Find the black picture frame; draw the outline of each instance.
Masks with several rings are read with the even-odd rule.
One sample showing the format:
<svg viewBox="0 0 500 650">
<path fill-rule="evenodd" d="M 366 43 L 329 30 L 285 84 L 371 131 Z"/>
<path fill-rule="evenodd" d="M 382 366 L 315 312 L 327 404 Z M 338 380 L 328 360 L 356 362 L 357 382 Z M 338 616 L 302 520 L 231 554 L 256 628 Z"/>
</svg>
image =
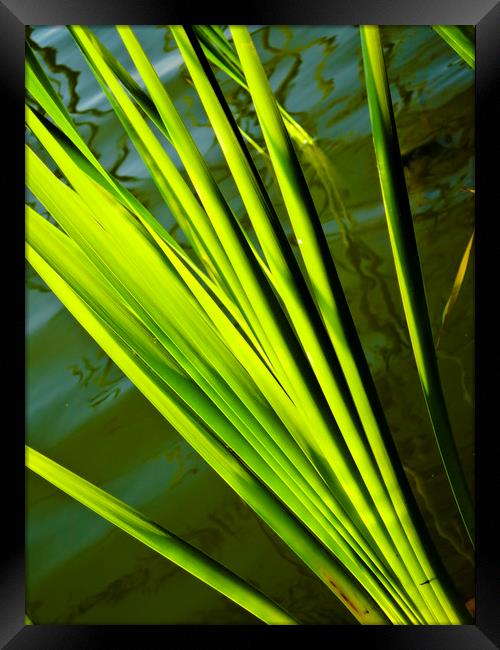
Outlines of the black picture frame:
<svg viewBox="0 0 500 650">
<path fill-rule="evenodd" d="M 497 430 L 488 422 L 488 411 L 498 398 L 486 372 L 494 351 L 483 342 L 495 340 L 494 314 L 488 311 L 489 298 L 481 303 L 479 287 L 486 287 L 484 294 L 492 298 L 486 286 L 495 279 L 494 252 L 490 255 L 492 221 L 498 221 L 497 194 L 500 166 L 487 158 L 490 150 L 498 157 L 500 141 L 498 121 L 500 77 L 500 3 L 495 0 L 352 0 L 348 1 L 310 0 L 301 3 L 270 0 L 255 7 L 247 3 L 229 12 L 211 3 L 193 13 L 186 4 L 152 0 L 0 0 L 0 71 L 3 114 L 2 141 L 9 164 L 2 170 L 2 179 L 12 200 L 10 210 L 4 210 L 3 236 L 13 259 L 5 272 L 8 314 L 3 320 L 7 327 L 9 384 L 4 393 L 4 412 L 13 415 L 3 434 L 2 493 L 3 526 L 0 580 L 0 645 L 11 650 L 29 648 L 46 649 L 113 648 L 125 641 L 133 646 L 151 647 L 158 641 L 172 641 L 172 634 L 183 644 L 220 643 L 226 636 L 241 646 L 265 639 L 270 643 L 309 640 L 317 636 L 331 644 L 350 642 L 378 648 L 485 650 L 500 646 L 500 576 L 496 536 L 495 496 L 498 492 Z M 296 628 L 208 626 L 96 626 L 24 625 L 24 436 L 24 365 L 22 361 L 25 316 L 21 266 L 24 262 L 23 240 L 24 160 L 22 143 L 24 139 L 24 33 L 26 25 L 93 24 L 144 24 L 215 23 L 228 21 L 237 24 L 427 24 L 472 24 L 476 26 L 476 334 L 476 348 L 476 491 L 477 513 L 476 624 L 467 626 L 375 627 L 311 627 Z M 13 395 L 22 402 L 16 408 Z M 19 225 L 7 230 L 7 223 Z"/>
</svg>

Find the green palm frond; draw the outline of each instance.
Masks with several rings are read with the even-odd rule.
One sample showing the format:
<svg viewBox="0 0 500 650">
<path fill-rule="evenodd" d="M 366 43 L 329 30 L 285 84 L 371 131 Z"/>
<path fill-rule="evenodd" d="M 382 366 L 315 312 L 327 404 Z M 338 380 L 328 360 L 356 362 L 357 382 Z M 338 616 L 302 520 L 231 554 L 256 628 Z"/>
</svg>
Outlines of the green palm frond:
<svg viewBox="0 0 500 650">
<path fill-rule="evenodd" d="M 368 624 L 459 624 L 470 620 L 428 535 L 402 466 L 295 146 L 316 148 L 314 141 L 276 100 L 252 39 L 245 26 L 231 27 L 232 44 L 217 27 L 170 28 L 231 174 L 255 236 L 251 238 L 226 199 L 183 118 L 132 28 L 121 26 L 116 29 L 137 73 L 132 75 L 88 27 L 72 26 L 68 30 L 192 250 L 188 254 L 144 204 L 104 167 L 86 143 L 32 49 L 27 46 L 26 88 L 37 106 L 26 106 L 26 123 L 38 147 L 26 146 L 26 181 L 28 189 L 57 223 L 52 224 L 31 206 L 26 207 L 26 253 L 29 263 L 102 349 L 161 414 L 351 612 L 358 622 Z M 440 386 L 401 163 L 378 33 L 371 28 L 361 28 L 369 107 L 392 248 L 412 344 L 443 461 L 464 519 L 470 531 L 471 519 Z M 141 514 L 34 450 L 27 448 L 27 467 L 268 623 L 287 624 L 295 621 L 270 599 L 192 547 L 145 519 Z M 268 157 L 300 254 L 298 259 L 246 144 L 254 145 L 233 115 L 209 63 L 215 64 L 245 89 L 254 106 Z M 325 153 L 319 151 L 307 159 L 315 161 L 332 197 L 337 191 Z M 169 152 L 174 149 L 183 169 Z"/>
</svg>

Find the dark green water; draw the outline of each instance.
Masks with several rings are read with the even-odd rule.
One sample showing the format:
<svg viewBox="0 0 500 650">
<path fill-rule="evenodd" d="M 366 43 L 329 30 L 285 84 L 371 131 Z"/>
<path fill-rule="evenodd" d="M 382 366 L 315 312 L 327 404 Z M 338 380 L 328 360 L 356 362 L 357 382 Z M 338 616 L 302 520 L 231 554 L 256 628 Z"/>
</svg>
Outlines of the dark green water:
<svg viewBox="0 0 500 650">
<path fill-rule="evenodd" d="M 246 577 L 305 623 L 344 624 L 354 622 L 334 597 L 219 478 L 120 373 L 33 273 L 27 272 L 28 443 L 138 509 Z M 464 601 L 473 596 L 473 560 L 440 464 L 410 348 L 389 247 L 371 140 L 369 117 L 364 92 L 359 36 L 354 27 L 254 28 L 254 38 L 279 100 L 317 141 L 323 155 L 306 148 L 299 153 L 390 424 L 408 474 L 436 544 Z M 253 617 L 29 472 L 27 480 L 27 612 L 36 623 L 259 623 Z M 474 74 L 430 28 L 424 27 L 384 28 L 386 55 L 433 330 L 438 336 L 442 313 L 474 224 L 474 182 Z M 31 36 L 78 123 L 102 161 L 176 234 L 175 226 L 134 150 L 129 150 L 121 128 L 65 28 L 36 27 Z M 454 432 L 464 466 L 473 489 L 474 444 L 473 265 L 472 258 L 458 300 L 440 337 L 438 359 Z M 135 32 L 162 76 L 233 208 L 242 216 L 241 204 L 194 90 L 186 81 L 186 71 L 165 27 L 140 27 Z M 220 73 L 222 88 L 243 128 L 261 143 L 261 133 L 243 92 Z M 94 31 L 132 72 L 132 66 L 114 29 L 99 27 Z M 278 208 L 281 204 L 265 158 L 254 156 Z"/>
</svg>

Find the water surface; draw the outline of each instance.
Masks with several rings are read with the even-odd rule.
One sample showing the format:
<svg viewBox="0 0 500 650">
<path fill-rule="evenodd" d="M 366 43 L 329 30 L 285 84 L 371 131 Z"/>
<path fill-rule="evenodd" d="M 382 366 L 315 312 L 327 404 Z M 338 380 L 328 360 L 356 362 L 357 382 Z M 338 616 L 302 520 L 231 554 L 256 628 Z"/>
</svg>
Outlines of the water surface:
<svg viewBox="0 0 500 650">
<path fill-rule="evenodd" d="M 199 457 L 114 366 L 31 270 L 27 272 L 28 444 L 105 489 L 221 561 L 267 593 L 305 623 L 348 624 L 354 621 L 335 598 Z M 364 87 L 358 29 L 352 27 L 251 27 L 254 38 L 278 99 L 314 138 L 319 148 L 298 149 L 394 438 L 413 488 L 443 559 L 464 601 L 473 595 L 473 560 L 439 461 L 413 358 L 393 266 L 379 188 Z M 473 489 L 474 434 L 473 423 L 473 258 L 455 307 L 441 333 L 441 316 L 474 223 L 474 145 L 474 74 L 429 27 L 386 27 L 383 33 L 391 87 L 434 336 L 440 335 L 438 358 L 453 429 L 470 484 Z M 27 597 L 29 615 L 36 623 L 259 623 L 252 616 L 29 472 L 27 490 Z M 30 37 L 86 138 L 103 163 L 183 242 L 167 209 L 68 32 L 62 27 L 34 27 Z M 249 228 L 233 182 L 173 40 L 165 26 L 136 27 L 136 33 L 166 85 L 233 209 Z M 221 73 L 216 75 L 240 125 L 262 145 L 260 129 L 243 91 Z M 95 32 L 133 75 L 134 69 L 114 28 L 96 27 Z M 284 210 L 266 157 L 251 152 L 286 226 Z M 166 145 L 180 169 L 180 160 Z"/>
</svg>

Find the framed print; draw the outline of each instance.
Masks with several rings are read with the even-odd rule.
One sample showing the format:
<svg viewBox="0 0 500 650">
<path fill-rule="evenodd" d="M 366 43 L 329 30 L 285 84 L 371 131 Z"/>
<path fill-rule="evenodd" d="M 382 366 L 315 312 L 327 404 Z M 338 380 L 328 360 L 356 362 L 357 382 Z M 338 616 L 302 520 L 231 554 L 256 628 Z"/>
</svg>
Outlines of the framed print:
<svg viewBox="0 0 500 650">
<path fill-rule="evenodd" d="M 194 644 L 227 635 L 238 642 L 305 640 L 311 634 L 337 641 L 359 640 L 377 647 L 493 648 L 500 643 L 497 555 L 495 546 L 495 382 L 482 369 L 495 361 L 494 242 L 500 7 L 490 0 L 470 7 L 445 2 L 321 5 L 293 9 L 274 4 L 226 17 L 218 8 L 193 14 L 157 2 L 81 3 L 1 0 L 2 87 L 4 88 L 6 240 L 15 260 L 6 266 L 5 285 L 11 335 L 5 348 L 18 356 L 4 367 L 9 388 L 6 411 L 20 413 L 5 429 L 5 549 L 0 583 L 1 641 L 8 648 L 111 647 L 126 639 L 136 645 L 170 639 Z M 16 285 L 22 252 L 25 262 L 24 287 Z M 11 393 L 24 396 L 23 406 L 10 406 Z"/>
</svg>

